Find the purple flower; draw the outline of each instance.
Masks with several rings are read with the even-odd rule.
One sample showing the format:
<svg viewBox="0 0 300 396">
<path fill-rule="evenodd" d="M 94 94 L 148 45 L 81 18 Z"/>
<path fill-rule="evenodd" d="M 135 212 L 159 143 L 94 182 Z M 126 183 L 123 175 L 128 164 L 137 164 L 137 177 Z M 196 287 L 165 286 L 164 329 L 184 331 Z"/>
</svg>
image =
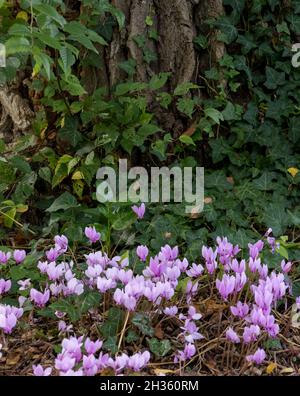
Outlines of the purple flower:
<svg viewBox="0 0 300 396">
<path fill-rule="evenodd" d="M 254 260 L 256 260 L 256 259 L 261 251 L 262 251 L 264 246 L 264 243 L 261 239 L 254 244 L 253 245 L 250 243 L 248 244 L 249 252 L 250 257 Z"/>
<path fill-rule="evenodd" d="M 194 278 L 201 276 L 204 270 L 203 266 L 201 264 L 197 265 L 198 264 L 193 263 L 191 268 L 185 272 L 190 277 L 196 277 Z"/>
<path fill-rule="evenodd" d="M 217 267 L 217 263 L 216 259 L 217 255 L 217 251 L 213 252 L 212 248 L 208 248 L 204 246 L 202 248 L 202 255 L 205 260 L 206 267 L 209 273 L 212 274 L 214 273 Z"/>
<path fill-rule="evenodd" d="M 80 369 L 76 371 L 70 369 L 70 370 L 63 372 L 65 371 L 61 371 L 60 374 L 59 372 L 60 376 L 67 376 L 72 377 L 83 376 L 83 371 L 84 370 Z"/>
<path fill-rule="evenodd" d="M 27 279 L 25 280 L 21 280 L 17 282 L 20 287 L 19 290 L 22 291 L 29 289 L 31 285 L 31 279 Z"/>
<path fill-rule="evenodd" d="M 240 292 L 243 288 L 247 282 L 247 277 L 245 273 L 244 272 L 242 273 L 236 273 L 235 280 L 235 292 Z"/>
<path fill-rule="evenodd" d="M 194 344 L 190 343 L 185 345 L 184 351 L 177 351 L 179 352 L 175 355 L 174 362 L 174 363 L 178 363 L 180 361 L 185 361 L 191 359 L 196 353 L 196 349 Z"/>
<path fill-rule="evenodd" d="M 55 248 L 52 248 L 48 251 L 46 251 L 46 256 L 48 260 L 48 261 L 52 262 L 56 261 L 56 260 L 60 255 L 60 251 Z"/>
<path fill-rule="evenodd" d="M 203 317 L 202 316 L 201 314 L 196 312 L 196 308 L 192 306 L 190 306 L 188 312 L 188 318 L 192 320 L 199 320 Z"/>
<path fill-rule="evenodd" d="M 254 258 L 250 257 L 249 262 L 249 268 L 252 273 L 254 273 L 260 269 L 261 267 L 261 259 L 259 258 L 252 259 Z"/>
<path fill-rule="evenodd" d="M 296 305 L 297 309 L 300 309 L 300 296 L 296 297 Z"/>
<path fill-rule="evenodd" d="M 162 311 L 166 314 L 164 315 L 170 316 L 174 316 L 178 313 L 178 309 L 177 306 L 170 306 L 172 307 L 167 307 Z"/>
<path fill-rule="evenodd" d="M 83 337 L 75 338 L 77 337 L 70 337 L 69 339 L 65 338 L 62 342 L 63 353 L 71 356 L 75 358 L 76 362 L 80 362 L 82 355 L 81 348 L 83 344 L 82 341 Z M 70 369 L 72 368 L 74 367 L 70 367 Z"/>
<path fill-rule="evenodd" d="M 228 296 L 234 292 L 236 284 L 236 279 L 234 276 L 230 276 L 226 274 L 224 274 L 222 278 L 222 280 L 217 279 L 216 282 L 216 286 L 219 292 L 224 300 L 227 300 Z"/>
<path fill-rule="evenodd" d="M 97 361 L 94 355 L 92 354 L 88 356 L 83 355 L 83 368 L 86 376 L 94 376 L 97 374 L 98 370 Z"/>
<path fill-rule="evenodd" d="M 132 207 L 133 212 L 136 214 L 139 219 L 142 219 L 144 217 L 145 211 L 145 205 L 143 202 L 139 207 L 135 205 L 133 206 Z"/>
<path fill-rule="evenodd" d="M 23 309 L 8 305 L 4 305 L 0 304 L 0 329 L 2 328 L 4 332 L 5 333 L 10 334 L 17 323 L 17 321 L 23 314 Z"/>
<path fill-rule="evenodd" d="M 236 332 L 235 332 L 231 327 L 227 329 L 226 333 L 226 337 L 228 341 L 235 343 L 240 343 L 240 339 Z"/>
<path fill-rule="evenodd" d="M 261 364 L 265 359 L 266 358 L 266 354 L 264 350 L 259 348 L 258 348 L 256 352 L 254 354 L 246 356 L 247 361 L 252 362 L 257 364 Z"/>
<path fill-rule="evenodd" d="M 112 358 L 109 358 L 108 363 L 107 363 L 109 367 L 113 368 L 113 370 L 117 373 L 118 373 L 127 367 L 128 362 L 129 358 L 124 352 L 122 355 L 118 356 L 113 360 Z"/>
<path fill-rule="evenodd" d="M 141 245 L 137 247 L 136 252 L 141 261 L 146 261 L 146 259 L 149 253 L 149 251 L 147 247 L 148 246 Z"/>
<path fill-rule="evenodd" d="M 105 293 L 107 290 L 115 288 L 117 284 L 116 283 L 115 281 L 111 279 L 107 279 L 102 277 L 98 277 L 97 280 L 97 287 L 100 292 Z"/>
<path fill-rule="evenodd" d="M 91 338 L 87 338 L 84 345 L 85 349 L 88 354 L 89 355 L 94 354 L 102 348 L 103 342 L 99 340 L 97 340 L 94 342 L 89 339 Z"/>
<path fill-rule="evenodd" d="M 230 307 L 231 313 L 235 316 L 237 316 L 241 318 L 242 320 L 248 314 L 249 310 L 249 306 L 245 303 L 244 304 L 241 302 L 239 300 L 236 306 L 232 306 Z"/>
<path fill-rule="evenodd" d="M 52 368 L 50 367 L 45 369 L 40 365 L 34 365 L 32 366 L 33 370 L 34 376 L 50 376 L 52 372 Z"/>
<path fill-rule="evenodd" d="M 0 295 L 8 292 L 11 288 L 11 281 L 9 280 L 6 281 L 5 279 L 0 279 Z"/>
<path fill-rule="evenodd" d="M 195 340 L 199 340 L 205 338 L 198 332 L 198 328 L 194 322 L 188 319 L 187 319 L 183 327 L 180 328 L 184 330 L 183 333 L 183 334 L 187 343 L 194 343 Z"/>
<path fill-rule="evenodd" d="M 101 234 L 96 231 L 95 227 L 86 227 L 85 230 L 85 234 L 88 239 L 89 239 L 91 243 L 95 243 L 100 240 L 101 236 Z"/>
<path fill-rule="evenodd" d="M 62 235 L 61 236 L 57 235 L 56 235 L 54 239 L 55 243 L 55 249 L 59 251 L 60 253 L 61 254 L 66 252 L 68 248 L 68 240 L 66 236 Z"/>
<path fill-rule="evenodd" d="M 128 368 L 129 368 L 136 372 L 140 371 L 142 369 L 147 366 L 147 365 L 150 360 L 150 353 L 147 351 L 146 351 L 142 353 L 140 352 L 136 353 L 130 357 L 129 358 L 127 364 Z"/>
<path fill-rule="evenodd" d="M 243 339 L 245 343 L 249 343 L 257 340 L 257 336 L 258 337 L 260 333 L 260 329 L 258 325 L 251 325 L 250 327 L 246 327 L 244 328 Z"/>
<path fill-rule="evenodd" d="M 41 308 L 44 307 L 49 300 L 50 298 L 50 293 L 49 289 L 46 289 L 44 293 L 40 292 L 33 288 L 30 291 L 30 298 L 37 306 Z"/>
<path fill-rule="evenodd" d="M 246 264 L 245 260 L 241 260 L 240 264 L 239 265 L 238 260 L 234 259 L 231 262 L 230 267 L 233 271 L 240 274 L 245 272 L 246 268 Z"/>
<path fill-rule="evenodd" d="M 234 258 L 240 250 L 238 246 L 234 246 L 230 243 L 228 242 L 227 238 L 223 238 L 217 237 L 217 245 L 218 243 L 217 249 L 217 253 L 219 256 L 220 262 L 225 266 L 229 265 L 232 258 Z"/>
<path fill-rule="evenodd" d="M 10 258 L 11 257 L 11 253 L 9 252 L 5 253 L 5 252 L 0 251 L 0 263 L 2 264 L 6 264 Z"/>
<path fill-rule="evenodd" d="M 13 254 L 14 260 L 15 260 L 17 264 L 19 264 L 24 261 L 24 260 L 26 256 L 26 251 L 24 250 L 15 250 Z"/>
<path fill-rule="evenodd" d="M 56 369 L 64 372 L 68 372 L 70 370 L 74 368 L 75 364 L 75 358 L 66 353 L 63 353 L 59 354 L 55 361 L 55 367 Z"/>
<path fill-rule="evenodd" d="M 281 268 L 284 273 L 288 273 L 291 270 L 292 264 L 291 262 L 287 262 L 286 264 L 285 260 L 282 260 L 281 263 Z"/>
</svg>

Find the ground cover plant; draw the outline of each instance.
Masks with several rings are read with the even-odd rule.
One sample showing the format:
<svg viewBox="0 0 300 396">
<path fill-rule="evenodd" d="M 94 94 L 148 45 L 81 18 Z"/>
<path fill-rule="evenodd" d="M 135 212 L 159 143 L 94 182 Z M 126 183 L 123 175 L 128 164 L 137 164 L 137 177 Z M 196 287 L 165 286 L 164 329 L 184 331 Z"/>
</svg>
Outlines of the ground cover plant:
<svg viewBox="0 0 300 396">
<path fill-rule="evenodd" d="M 298 0 L 201 0 L 149 0 L 145 1 L 101 0 L 64 1 L 58 0 L 0 0 L 0 43 L 5 46 L 5 65 L 0 70 L 0 375 L 179 375 L 193 374 L 202 375 L 299 375 L 300 346 L 299 327 L 300 265 L 300 192 L 300 131 L 300 68 L 292 65 L 293 45 L 300 40 L 300 6 Z M 118 160 L 127 158 L 129 167 L 142 166 L 148 170 L 154 166 L 205 167 L 204 210 L 185 214 L 185 203 L 98 203 L 96 173 L 101 166 L 118 167 Z"/>
</svg>

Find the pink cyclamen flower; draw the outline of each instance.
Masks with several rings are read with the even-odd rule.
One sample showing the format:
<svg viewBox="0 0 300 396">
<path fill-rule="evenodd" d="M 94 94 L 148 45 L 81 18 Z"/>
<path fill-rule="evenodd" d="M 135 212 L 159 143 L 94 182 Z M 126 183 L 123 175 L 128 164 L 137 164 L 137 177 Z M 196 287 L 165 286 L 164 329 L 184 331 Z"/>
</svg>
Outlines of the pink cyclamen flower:
<svg viewBox="0 0 300 396">
<path fill-rule="evenodd" d="M 146 261 L 146 259 L 149 253 L 149 248 L 148 250 L 147 246 L 141 245 L 137 247 L 136 251 L 137 255 L 140 259 L 142 261 Z"/>
<path fill-rule="evenodd" d="M 227 300 L 228 296 L 234 292 L 236 284 L 236 279 L 234 276 L 230 276 L 226 274 L 224 274 L 222 278 L 222 280 L 217 279 L 216 282 L 216 286 L 219 292 L 224 300 Z"/>
<path fill-rule="evenodd" d="M 13 254 L 13 257 L 17 264 L 19 264 L 24 261 L 24 260 L 26 257 L 26 251 L 24 250 L 15 250 Z"/>
<path fill-rule="evenodd" d="M 299 296 L 297 297 L 296 298 L 296 305 L 297 309 L 299 309 L 300 311 L 300 296 Z"/>
<path fill-rule="evenodd" d="M 130 357 L 129 358 L 127 363 L 127 367 L 131 369 L 136 372 L 140 371 L 141 369 L 145 368 L 150 360 L 150 353 L 147 351 L 146 351 L 142 353 L 140 352 L 136 353 Z"/>
<path fill-rule="evenodd" d="M 264 244 L 264 243 L 261 239 L 254 244 L 249 243 L 248 246 L 249 249 L 249 253 L 250 257 L 254 260 L 258 257 L 259 253 L 263 250 Z"/>
<path fill-rule="evenodd" d="M 237 316 L 241 318 L 242 320 L 248 314 L 249 310 L 249 306 L 245 303 L 244 304 L 241 302 L 239 300 L 236 306 L 232 306 L 230 307 L 231 313 L 235 316 Z"/>
<path fill-rule="evenodd" d="M 102 348 L 103 342 L 99 340 L 97 340 L 94 342 L 89 339 L 91 338 L 86 338 L 84 346 L 86 351 L 89 355 L 94 354 Z"/>
<path fill-rule="evenodd" d="M 172 307 L 167 307 L 162 311 L 166 314 L 164 315 L 170 316 L 174 316 L 178 313 L 178 309 L 177 306 L 170 306 Z"/>
<path fill-rule="evenodd" d="M 236 343 L 240 343 L 240 339 L 236 332 L 231 328 L 228 328 L 226 332 L 226 339 L 231 342 Z"/>
<path fill-rule="evenodd" d="M 135 205 L 133 206 L 132 207 L 133 212 L 136 214 L 139 219 L 142 219 L 144 217 L 145 211 L 145 205 L 143 202 L 139 207 Z"/>
<path fill-rule="evenodd" d="M 203 266 L 201 264 L 197 265 L 198 264 L 193 263 L 191 268 L 186 271 L 186 274 L 190 277 L 196 277 L 194 278 L 201 276 L 204 270 Z"/>
<path fill-rule="evenodd" d="M 59 354 L 55 361 L 55 367 L 56 369 L 61 371 L 66 372 L 73 369 L 75 365 L 75 358 L 70 356 L 68 353 L 63 353 Z"/>
<path fill-rule="evenodd" d="M 31 279 L 24 279 L 26 280 L 21 280 L 17 282 L 20 287 L 19 290 L 22 291 L 27 290 L 31 285 Z"/>
<path fill-rule="evenodd" d="M 174 359 L 174 363 L 177 363 L 181 361 L 185 361 L 191 359 L 196 353 L 196 348 L 194 344 L 190 343 L 188 344 L 186 344 L 184 350 L 182 351 L 178 351 Z"/>
<path fill-rule="evenodd" d="M 245 343 L 249 343 L 257 340 L 257 336 L 258 337 L 260 333 L 260 329 L 258 325 L 251 325 L 250 327 L 246 327 L 244 328 L 243 339 Z"/>
<path fill-rule="evenodd" d="M 46 251 L 46 256 L 48 261 L 53 262 L 55 262 L 58 257 L 60 256 L 60 252 L 59 250 L 55 248 L 52 248 L 48 251 Z"/>
<path fill-rule="evenodd" d="M 288 273 L 290 271 L 292 267 L 292 263 L 291 262 L 287 262 L 286 264 L 285 260 L 282 260 L 281 263 L 281 268 L 284 273 Z"/>
<path fill-rule="evenodd" d="M 57 235 L 56 235 L 54 239 L 55 243 L 55 246 L 56 250 L 60 251 L 60 253 L 65 253 L 67 251 L 68 247 L 68 240 L 66 236 L 62 235 L 61 236 Z"/>
<path fill-rule="evenodd" d="M 49 300 L 50 298 L 50 293 L 49 289 L 45 290 L 45 292 L 44 293 L 40 292 L 33 288 L 32 288 L 30 292 L 30 298 L 37 306 L 41 308 L 44 307 Z"/>
<path fill-rule="evenodd" d="M 246 356 L 247 361 L 252 362 L 257 364 L 261 364 L 265 359 L 266 358 L 266 354 L 264 350 L 259 348 L 258 348 L 256 352 L 254 354 Z"/>
<path fill-rule="evenodd" d="M 52 372 L 52 368 L 50 367 L 45 369 L 40 365 L 34 365 L 32 366 L 33 370 L 34 376 L 50 376 Z"/>
<path fill-rule="evenodd" d="M 8 292 L 11 288 L 12 283 L 11 282 L 10 280 L 0 279 L 0 295 Z"/>
<path fill-rule="evenodd" d="M 101 236 L 101 234 L 96 231 L 95 227 L 86 227 L 85 230 L 85 234 L 88 239 L 89 239 L 91 243 L 95 243 L 100 240 Z"/>
<path fill-rule="evenodd" d="M 0 251 L 0 263 L 2 264 L 6 264 L 11 257 L 11 253 L 9 252 L 5 253 L 5 252 Z"/>
</svg>

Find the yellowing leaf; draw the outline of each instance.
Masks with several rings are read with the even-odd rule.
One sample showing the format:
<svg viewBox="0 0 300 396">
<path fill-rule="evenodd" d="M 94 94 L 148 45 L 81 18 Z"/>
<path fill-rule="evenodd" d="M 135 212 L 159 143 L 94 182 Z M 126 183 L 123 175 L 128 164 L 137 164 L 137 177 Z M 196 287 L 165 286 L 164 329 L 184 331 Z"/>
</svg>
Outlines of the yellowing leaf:
<svg viewBox="0 0 300 396">
<path fill-rule="evenodd" d="M 24 11 L 20 11 L 16 16 L 16 19 L 21 19 L 27 22 L 29 18 L 28 14 Z"/>
<path fill-rule="evenodd" d="M 267 374 L 271 374 L 277 367 L 277 364 L 273 362 L 274 363 L 270 363 L 267 367 L 266 370 Z"/>
<path fill-rule="evenodd" d="M 292 167 L 288 169 L 288 172 L 293 176 L 291 177 L 295 177 L 299 172 L 299 169 L 294 167 Z"/>
<path fill-rule="evenodd" d="M 84 175 L 81 173 L 83 172 L 77 171 L 72 175 L 72 179 L 75 180 L 82 180 L 84 179 Z"/>
</svg>

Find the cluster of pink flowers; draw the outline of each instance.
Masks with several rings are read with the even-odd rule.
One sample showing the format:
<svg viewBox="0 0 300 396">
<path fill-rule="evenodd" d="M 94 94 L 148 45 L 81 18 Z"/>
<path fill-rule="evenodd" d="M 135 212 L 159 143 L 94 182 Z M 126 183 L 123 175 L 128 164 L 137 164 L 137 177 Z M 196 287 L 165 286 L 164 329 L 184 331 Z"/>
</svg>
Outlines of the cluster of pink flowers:
<svg viewBox="0 0 300 396">
<path fill-rule="evenodd" d="M 43 308 L 52 299 L 73 295 L 78 296 L 91 289 L 104 294 L 110 294 L 112 301 L 130 312 L 137 311 L 144 301 L 148 301 L 151 313 L 168 317 L 176 317 L 181 324 L 178 331 L 178 340 L 182 342 L 182 347 L 174 353 L 174 364 L 180 364 L 193 358 L 197 352 L 197 345 L 204 337 L 199 330 L 202 316 L 192 304 L 199 292 L 199 285 L 209 288 L 211 293 L 215 288 L 228 306 L 231 324 L 225 331 L 226 341 L 236 345 L 243 343 L 247 352 L 246 360 L 251 363 L 261 364 L 267 357 L 264 350 L 255 346 L 268 337 L 276 337 L 279 332 L 279 326 L 273 313 L 280 300 L 284 299 L 289 288 L 287 280 L 292 263 L 281 260 L 281 272 L 269 271 L 267 265 L 262 262 L 261 253 L 265 247 L 265 242 L 261 240 L 249 246 L 248 256 L 242 259 L 238 256 L 241 251 L 239 247 L 232 244 L 225 238 L 217 238 L 216 248 L 203 246 L 202 250 L 203 264 L 191 263 L 185 258 L 179 258 L 178 247 L 163 246 L 155 257 L 150 257 L 148 247 L 143 245 L 136 247 L 136 258 L 145 264 L 142 274 L 137 275 L 129 267 L 129 259 L 118 256 L 111 258 L 104 252 L 95 250 L 83 257 L 85 262 L 75 268 L 73 262 L 64 262 L 69 240 L 63 235 L 54 237 L 55 246 L 45 252 L 47 260 L 38 262 L 37 267 L 44 276 L 44 286 L 39 290 L 33 287 L 30 279 L 18 280 L 19 291 L 25 292 L 19 297 L 20 308 L 0 304 L 0 328 L 6 333 L 11 333 L 23 313 L 22 307 L 27 298 L 23 294 L 27 295 L 37 308 Z M 115 357 L 103 352 L 101 340 L 92 341 L 88 338 L 71 336 L 62 340 L 62 350 L 55 360 L 55 369 L 61 376 L 92 376 L 109 367 L 117 374 L 121 374 L 126 370 L 140 371 L 146 367 L 150 360 L 150 353 L 146 351 L 130 355 L 122 353 Z M 62 320 L 66 313 L 56 312 L 60 334 L 68 335 L 73 333 L 73 327 Z M 84 232 L 90 243 L 94 244 L 101 240 L 101 236 L 94 227 L 87 227 Z M 177 292 L 183 298 L 190 308 L 182 310 L 171 301 Z M 11 280 L 0 279 L 0 296 L 10 291 L 12 284 Z M 33 367 L 34 375 L 50 376 L 53 368 Z M 25 251 L 14 251 L 13 258 L 18 265 L 27 257 Z M 0 264 L 6 264 L 12 258 L 11 254 L 0 252 Z M 144 215 L 145 209 L 143 205 L 132 208 L 140 220 Z M 276 248 L 276 240 L 272 241 L 271 230 L 265 236 L 272 251 Z M 300 310 L 300 296 L 295 302 Z M 204 277 L 207 284 L 201 284 Z"/>
<path fill-rule="evenodd" d="M 60 376 L 93 376 L 105 369 L 109 368 L 114 370 L 115 374 L 120 374 L 125 370 L 131 370 L 137 372 L 146 367 L 150 360 L 150 354 L 148 351 L 136 353 L 130 356 L 124 353 L 115 357 L 111 357 L 108 353 L 104 353 L 101 351 L 103 342 L 100 340 L 92 341 L 87 337 L 84 342 L 82 336 L 77 338 L 78 337 L 72 337 L 63 339 L 62 344 L 62 350 L 55 360 L 55 368 Z M 35 376 L 49 376 L 52 372 L 52 368 L 48 368 L 44 369 L 41 365 L 33 366 L 33 372 Z"/>
<path fill-rule="evenodd" d="M 18 319 L 20 319 L 23 314 L 23 310 L 22 308 L 18 308 L 13 306 L 0 304 L 0 329 L 3 329 L 4 333 L 9 334 L 10 334 L 17 324 Z"/>
</svg>

